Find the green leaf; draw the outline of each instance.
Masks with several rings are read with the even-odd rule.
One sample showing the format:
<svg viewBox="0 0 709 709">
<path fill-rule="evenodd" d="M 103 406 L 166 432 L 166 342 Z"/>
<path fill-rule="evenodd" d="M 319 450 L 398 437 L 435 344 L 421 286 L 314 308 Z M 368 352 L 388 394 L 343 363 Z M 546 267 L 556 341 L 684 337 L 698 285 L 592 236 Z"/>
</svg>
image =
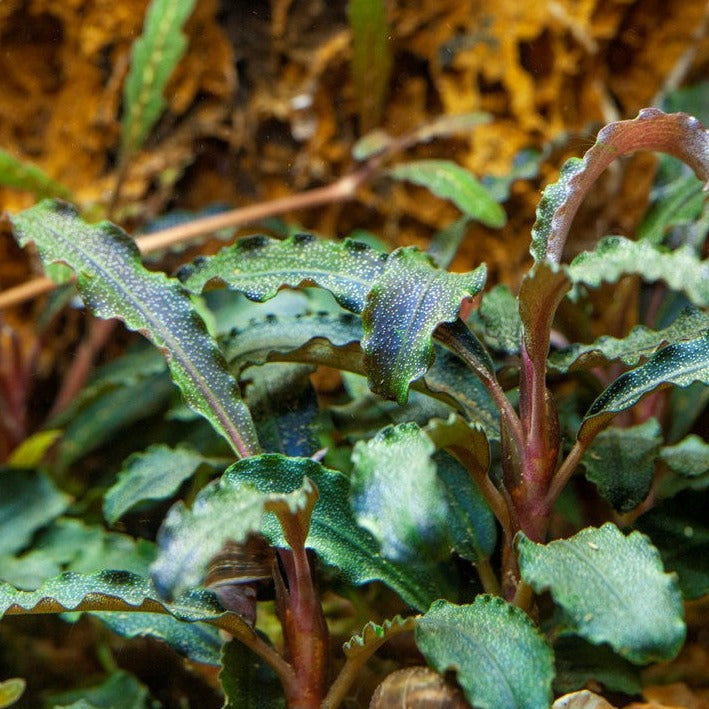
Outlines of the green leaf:
<svg viewBox="0 0 709 709">
<path fill-rule="evenodd" d="M 99 619 L 114 633 L 127 638 L 142 637 L 152 637 L 164 642 L 181 655 L 194 661 L 212 665 L 219 665 L 223 641 L 217 628 L 203 623 L 184 623 L 170 616 L 154 613 L 96 612 L 91 614 Z"/>
<path fill-rule="evenodd" d="M 561 259 L 563 249 L 573 219 L 581 203 L 599 176 L 614 159 L 622 155 L 639 150 L 661 151 L 685 161 L 705 183 L 709 178 L 709 136 L 702 125 L 694 118 L 685 114 L 666 114 L 655 108 L 642 109 L 636 119 L 616 122 L 607 125 L 599 133 L 595 144 L 581 159 L 573 158 L 564 164 L 558 181 L 545 189 L 537 209 L 537 219 L 532 231 L 531 253 L 536 261 L 551 260 L 557 262 Z"/>
<path fill-rule="evenodd" d="M 384 101 L 387 93 L 393 62 L 390 41 L 390 31 L 387 20 L 386 5 L 384 0 L 349 0 L 347 6 L 347 14 L 352 33 L 353 44 L 352 71 L 359 107 L 360 131 L 368 131 L 380 122 Z"/>
<path fill-rule="evenodd" d="M 665 462 L 669 469 L 670 473 L 659 480 L 658 496 L 667 497 L 675 494 L 685 488 L 696 489 L 703 489 L 709 485 L 709 445 L 696 435 L 692 434 L 688 436 L 674 446 L 666 446 L 661 449 L 659 455 L 660 459 Z"/>
<path fill-rule="evenodd" d="M 406 402 L 409 383 L 424 375 L 433 361 L 433 332 L 441 323 L 456 321 L 462 300 L 476 295 L 484 285 L 487 272 L 484 265 L 467 274 L 453 274 L 437 269 L 427 256 L 413 248 L 400 248 L 390 255 L 384 273 L 377 279 L 367 297 L 367 305 L 363 312 L 364 337 L 362 341 L 366 366 L 372 390 L 401 404 Z"/>
<path fill-rule="evenodd" d="M 624 274 L 637 274 L 646 282 L 662 280 L 672 289 L 685 294 L 690 301 L 700 307 L 709 307 L 709 261 L 700 261 L 693 249 L 687 246 L 669 252 L 661 251 L 645 241 L 634 241 L 618 236 L 609 236 L 601 240 L 595 250 L 581 253 L 571 263 L 568 268 L 568 273 L 575 285 L 598 286 L 604 282 L 616 282 Z"/>
<path fill-rule="evenodd" d="M 552 353 L 549 359 L 550 367 L 557 371 L 562 372 L 581 368 L 588 369 L 609 364 L 615 361 L 620 361 L 629 366 L 634 366 L 642 359 L 653 354 L 663 345 L 696 338 L 709 329 L 709 315 L 698 309 L 689 306 L 679 314 L 674 322 L 666 328 L 656 331 L 637 324 L 624 339 L 604 336 L 589 344 L 574 344 L 561 351 Z"/>
<path fill-rule="evenodd" d="M 311 459 L 286 458 L 278 455 L 266 454 L 239 461 L 226 472 L 224 478 L 232 485 L 252 484 L 261 494 L 287 494 L 301 487 L 304 475 L 312 481 L 319 491 L 319 498 L 314 509 L 306 546 L 314 550 L 324 563 L 338 568 L 346 580 L 357 585 L 376 580 L 382 581 L 392 588 L 410 605 L 417 609 L 426 608 L 439 592 L 429 577 L 420 577 L 410 565 L 394 563 L 381 556 L 378 543 L 370 533 L 358 526 L 349 504 L 349 480 L 341 473 L 327 469 Z M 282 529 L 275 519 L 268 515 L 261 530 L 274 546 L 284 546 L 285 542 Z"/>
<path fill-rule="evenodd" d="M 134 42 L 131 53 L 131 66 L 124 85 L 121 150 L 124 158 L 141 148 L 147 136 L 165 108 L 164 90 L 171 75 L 186 50 L 187 40 L 181 29 L 194 8 L 194 0 L 151 0 L 146 13 L 142 35 Z"/>
<path fill-rule="evenodd" d="M 482 336 L 486 344 L 495 350 L 510 354 L 518 354 L 520 350 L 522 324 L 519 316 L 517 299 L 507 285 L 499 284 L 484 294 L 481 304 L 474 314 L 472 323 L 474 327 Z"/>
<path fill-rule="evenodd" d="M 370 621 L 364 627 L 360 633 L 353 636 L 343 645 L 343 653 L 349 658 L 365 655 L 369 656 L 392 637 L 401 633 L 414 630 L 419 616 L 411 616 L 404 618 L 398 615 L 391 619 L 387 619 L 380 625 Z"/>
<path fill-rule="evenodd" d="M 149 272 L 140 262 L 138 249 L 130 238 L 119 228 L 106 222 L 89 226 L 79 219 L 74 208 L 61 203 L 46 201 L 13 217 L 12 221 L 18 240 L 22 245 L 34 240 L 45 264 L 58 261 L 66 263 L 75 270 L 80 293 L 90 308 L 100 317 L 120 317 L 130 329 L 141 331 L 165 354 L 173 376 L 190 407 L 203 415 L 240 455 L 248 455 L 258 451 L 257 436 L 248 410 L 239 398 L 238 386 L 228 372 L 222 357 L 195 311 L 189 298 L 175 281 L 161 273 Z"/>
<path fill-rule="evenodd" d="M 125 461 L 117 481 L 105 494 L 103 506 L 104 516 L 109 523 L 113 524 L 130 509 L 139 503 L 148 500 L 162 500 L 170 497 L 178 491 L 182 483 L 194 475 L 201 466 L 205 464 L 219 468 L 219 462 L 211 461 L 189 447 L 170 448 L 163 445 L 153 445 L 143 453 L 134 454 Z"/>
<path fill-rule="evenodd" d="M 39 167 L 29 162 L 24 161 L 1 149 L 0 150 L 0 185 L 6 186 L 19 190 L 30 192 L 40 198 L 55 197 L 70 198 L 70 192 L 68 188 L 52 179 Z"/>
<path fill-rule="evenodd" d="M 653 480 L 656 458 L 662 442 L 662 434 L 660 426 L 656 419 L 650 419 L 639 425 L 627 428 L 613 427 L 601 432 L 588 448 L 581 462 L 586 467 L 586 477 L 594 483 L 603 497 L 610 501 L 614 508 L 621 512 L 626 512 L 635 508 L 643 501 L 649 492 Z"/>
<path fill-rule="evenodd" d="M 639 668 L 617 654 L 607 645 L 593 645 L 576 636 L 562 636 L 555 641 L 554 648 L 556 663 L 556 676 L 554 682 L 554 688 L 557 693 L 566 693 L 586 687 L 591 681 L 601 683 L 605 689 L 632 695 L 641 694 L 642 686 Z"/>
<path fill-rule="evenodd" d="M 430 665 L 440 673 L 454 670 L 469 702 L 480 709 L 535 709 L 550 705 L 552 699 L 551 684 L 554 674 L 552 651 L 527 615 L 518 608 L 495 596 L 479 595 L 472 605 L 457 606 L 443 601 L 436 601 L 418 622 L 416 630 L 416 643 Z"/>
<path fill-rule="evenodd" d="M 388 169 L 386 174 L 396 179 L 409 181 L 427 188 L 435 195 L 453 202 L 464 214 L 492 228 L 501 228 L 506 222 L 506 215 L 503 209 L 482 184 L 467 170 L 454 162 L 446 160 L 422 160 L 403 163 Z"/>
<path fill-rule="evenodd" d="M 16 703 L 20 698 L 24 692 L 26 687 L 26 683 L 24 679 L 20 678 L 12 678 L 4 681 L 0 682 L 0 709 L 4 709 Z"/>
<path fill-rule="evenodd" d="M 683 620 L 682 598 L 674 576 L 664 573 L 659 553 L 646 537 L 636 532 L 625 537 L 615 525 L 608 523 L 599 528 L 586 528 L 569 539 L 552 542 L 546 545 L 534 543 L 523 535 L 518 538 L 518 559 L 522 577 L 538 593 L 549 589 L 555 602 L 563 609 L 566 622 L 571 631 L 595 644 L 607 643 L 629 661 L 640 664 L 671 659 L 678 653 L 684 641 L 686 629 Z"/>
<path fill-rule="evenodd" d="M 587 412 L 578 433 L 578 440 L 583 441 L 591 440 L 616 414 L 629 408 L 638 402 L 642 397 L 660 387 L 671 386 L 687 387 L 696 381 L 709 385 L 709 332 L 702 337 L 696 339 L 667 346 L 656 353 L 643 365 L 627 372 L 613 382 L 593 403 Z"/>
<path fill-rule="evenodd" d="M 413 422 L 385 428 L 369 441 L 358 441 L 352 452 L 351 499 L 354 514 L 359 524 L 370 532 L 380 542 L 382 555 L 397 562 L 434 561 L 446 558 L 451 550 L 447 529 L 448 507 L 444 489 L 437 477 L 435 464 L 432 458 L 435 448 L 431 440 Z"/>
<path fill-rule="evenodd" d="M 430 241 L 426 252 L 438 268 L 448 268 L 454 259 L 459 248 L 468 232 L 470 220 L 468 216 L 464 216 L 435 233 Z"/>
<path fill-rule="evenodd" d="M 224 644 L 221 660 L 220 682 L 226 698 L 223 709 L 284 709 L 285 701 L 280 682 L 270 666 L 243 644 L 235 640 Z"/>
<path fill-rule="evenodd" d="M 221 281 L 230 288 L 240 291 L 250 299 L 259 302 L 274 297 L 282 286 L 296 288 L 305 285 L 315 285 L 330 291 L 341 306 L 358 314 L 364 308 L 365 299 L 373 281 L 383 270 L 387 256 L 359 242 L 347 239 L 342 242 L 325 241 L 308 234 L 300 234 L 281 241 L 258 235 L 240 240 L 211 257 L 199 257 L 192 264 L 181 269 L 178 276 L 188 290 L 199 294 L 206 284 L 213 280 Z"/>
<path fill-rule="evenodd" d="M 709 497 L 706 490 L 699 492 L 690 490 L 681 493 L 671 499 L 663 501 L 660 505 L 641 516 L 637 521 L 637 527 L 644 533 L 649 535 L 659 550 L 666 568 L 673 571 L 678 575 L 679 585 L 685 598 L 690 599 L 700 598 L 709 592 L 709 526 L 706 513 Z"/>
<path fill-rule="evenodd" d="M 35 532 L 45 526 L 68 508 L 70 500 L 69 496 L 57 489 L 53 482 L 43 472 L 17 469 L 0 470 L 0 554 L 12 554 L 21 550 L 28 544 Z"/>
<path fill-rule="evenodd" d="M 97 709 L 139 709 L 147 707 L 150 696 L 148 689 L 133 676 L 122 670 L 116 670 L 105 682 L 98 686 L 86 689 L 72 690 L 51 696 L 54 709 L 61 707 L 89 707 Z"/>
</svg>

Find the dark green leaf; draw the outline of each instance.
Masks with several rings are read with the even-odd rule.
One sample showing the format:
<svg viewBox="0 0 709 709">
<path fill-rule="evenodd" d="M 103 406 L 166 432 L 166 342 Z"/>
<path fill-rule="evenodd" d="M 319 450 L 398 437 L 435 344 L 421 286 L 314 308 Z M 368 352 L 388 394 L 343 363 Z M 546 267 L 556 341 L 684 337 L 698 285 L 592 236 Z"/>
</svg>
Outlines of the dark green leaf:
<svg viewBox="0 0 709 709">
<path fill-rule="evenodd" d="M 518 354 L 520 350 L 522 324 L 519 316 L 517 299 L 506 285 L 501 284 L 496 286 L 484 295 L 479 308 L 475 311 L 473 323 L 474 327 L 482 336 L 484 340 L 492 349 L 510 354 Z"/>
<path fill-rule="evenodd" d="M 106 492 L 103 505 L 104 515 L 109 523 L 113 524 L 124 514 L 138 503 L 148 500 L 159 500 L 168 498 L 175 494 L 184 481 L 192 477 L 203 464 L 219 467 L 219 462 L 211 461 L 192 449 L 185 447 L 173 449 L 163 445 L 153 445 L 144 452 L 132 455 L 125 462 L 115 484 Z"/>
<path fill-rule="evenodd" d="M 349 504 L 349 480 L 342 474 L 325 468 L 311 459 L 286 458 L 278 455 L 261 455 L 238 462 L 226 472 L 224 477 L 232 486 L 251 484 L 262 494 L 287 494 L 301 487 L 304 475 L 314 482 L 320 495 L 314 510 L 306 546 L 313 549 L 325 563 L 338 568 L 346 580 L 354 584 L 361 584 L 380 579 L 401 595 L 408 604 L 419 609 L 426 607 L 439 593 L 431 578 L 419 576 L 409 565 L 399 565 L 383 558 L 379 552 L 379 545 L 370 533 L 358 526 Z M 262 531 L 275 546 L 284 546 L 285 542 L 281 528 L 274 518 L 267 516 Z"/>
<path fill-rule="evenodd" d="M 646 283 L 662 280 L 672 289 L 685 294 L 690 301 L 700 307 L 709 307 L 709 261 L 700 261 L 693 249 L 687 246 L 668 252 L 659 250 L 646 241 L 634 241 L 618 236 L 610 236 L 601 240 L 594 251 L 583 252 L 572 261 L 568 268 L 568 274 L 576 286 L 581 284 L 592 287 L 597 287 L 604 282 L 617 282 L 624 274 L 638 274 Z"/>
<path fill-rule="evenodd" d="M 667 346 L 656 353 L 643 365 L 627 372 L 616 380 L 596 399 L 587 412 L 578 433 L 578 439 L 582 441 L 591 440 L 616 414 L 629 408 L 638 402 L 642 397 L 658 388 L 671 385 L 685 387 L 696 381 L 709 385 L 709 332 L 702 337 L 696 339 Z"/>
<path fill-rule="evenodd" d="M 122 670 L 116 670 L 104 683 L 98 686 L 86 689 L 73 690 L 52 696 L 52 704 L 55 709 L 59 707 L 90 707 L 94 709 L 144 709 L 148 706 L 148 701 L 150 697 L 148 689 L 133 676 Z"/>
<path fill-rule="evenodd" d="M 236 640 L 224 644 L 221 659 L 221 669 L 219 677 L 226 699 L 222 709 L 283 709 L 285 702 L 280 682 L 271 668 L 248 648 Z"/>
<path fill-rule="evenodd" d="M 646 537 L 636 532 L 625 537 L 615 525 L 608 523 L 599 528 L 586 528 L 571 538 L 552 542 L 546 545 L 534 543 L 523 535 L 518 538 L 518 558 L 522 578 L 538 592 L 549 590 L 556 603 L 562 608 L 570 630 L 594 644 L 607 643 L 629 661 L 640 664 L 671 659 L 678 653 L 684 641 L 686 629 L 683 620 L 682 600 L 675 576 L 664 573 L 659 553 Z"/>
<path fill-rule="evenodd" d="M 645 498 L 649 492 L 653 480 L 656 458 L 662 442 L 661 428 L 656 419 L 650 419 L 642 424 L 628 428 L 613 427 L 599 433 L 587 450 L 581 462 L 586 467 L 586 475 L 599 489 L 601 495 L 609 501 L 617 511 L 626 512 L 638 506 Z"/>
<path fill-rule="evenodd" d="M 142 35 L 134 42 L 131 53 L 131 67 L 124 86 L 122 126 L 122 150 L 124 157 L 140 149 L 145 139 L 165 108 L 164 90 L 171 75 L 186 50 L 187 40 L 181 29 L 194 8 L 194 0 L 152 0 L 147 10 Z"/>
<path fill-rule="evenodd" d="M 480 709 L 537 709 L 551 705 L 551 683 L 554 675 L 553 656 L 551 650 L 526 614 L 498 597 L 480 594 L 472 605 L 456 606 L 444 601 L 436 601 L 418 622 L 416 630 L 416 643 L 430 665 L 440 673 L 453 670 L 470 703 Z"/>
<path fill-rule="evenodd" d="M 396 179 L 409 181 L 427 188 L 435 195 L 451 201 L 466 215 L 492 228 L 499 228 L 505 225 L 506 215 L 503 209 L 482 184 L 467 170 L 454 162 L 446 160 L 422 160 L 403 163 L 389 169 L 386 174 Z"/>
<path fill-rule="evenodd" d="M 34 533 L 57 517 L 69 506 L 70 497 L 58 490 L 52 481 L 42 472 L 16 469 L 0 469 L 0 554 L 12 554 L 22 549 L 28 544 Z"/>
<path fill-rule="evenodd" d="M 536 261 L 549 260 L 559 262 L 572 221 L 581 203 L 599 176 L 614 159 L 622 155 L 639 150 L 660 151 L 674 156 L 686 162 L 705 183 L 709 178 L 709 135 L 695 118 L 682 114 L 666 114 L 654 108 L 642 109 L 636 119 L 616 122 L 607 125 L 599 133 L 595 144 L 581 159 L 571 158 L 562 168 L 559 180 L 546 188 L 538 205 L 536 222 L 533 228 L 531 252 Z"/>
<path fill-rule="evenodd" d="M 644 357 L 649 357 L 663 345 L 696 338 L 709 329 L 709 317 L 702 311 L 695 308 L 685 308 L 668 328 L 655 331 L 640 325 L 634 327 L 625 338 L 602 337 L 590 344 L 575 344 L 551 355 L 549 359 L 550 367 L 563 373 L 571 369 L 583 368 L 587 369 L 606 365 L 611 362 L 620 361 L 629 366 L 634 366 Z"/>
<path fill-rule="evenodd" d="M 16 189 L 31 192 L 40 198 L 53 197 L 70 198 L 70 192 L 65 186 L 53 180 L 39 167 L 31 163 L 21 160 L 4 150 L 0 150 L 0 185 L 6 186 Z"/>
<path fill-rule="evenodd" d="M 66 263 L 75 270 L 80 293 L 92 310 L 100 317 L 121 317 L 130 329 L 142 331 L 166 356 L 173 376 L 190 406 L 204 416 L 241 456 L 258 452 L 257 436 L 248 410 L 240 400 L 238 388 L 191 302 L 178 283 L 162 274 L 148 271 L 141 265 L 137 247 L 123 231 L 107 222 L 89 226 L 80 220 L 74 208 L 62 203 L 46 201 L 13 217 L 12 221 L 18 240 L 22 245 L 34 240 L 45 264 L 56 262 Z"/>
<path fill-rule="evenodd" d="M 432 363 L 434 351 L 432 338 L 434 330 L 442 323 L 456 321 L 462 301 L 477 294 L 484 286 L 486 274 L 484 265 L 467 274 L 453 274 L 437 269 L 427 256 L 413 248 L 401 248 L 390 255 L 384 272 L 376 281 L 367 297 L 367 304 L 362 314 L 365 334 L 362 343 L 371 388 L 376 392 L 401 404 L 406 402 L 409 383 L 424 375 Z"/>
<path fill-rule="evenodd" d="M 211 257 L 198 259 L 190 266 L 184 267 L 178 275 L 189 290 L 198 293 L 213 279 L 243 293 L 251 300 L 262 301 L 273 297 L 283 285 L 295 288 L 305 285 L 315 285 L 329 290 L 343 307 L 359 314 L 364 307 L 365 299 L 373 281 L 383 270 L 386 256 L 357 241 L 335 242 L 317 239 L 313 235 L 301 234 L 279 242 L 260 235 L 240 240 Z"/>
<path fill-rule="evenodd" d="M 695 599 L 709 593 L 709 526 L 706 513 L 709 496 L 706 491 L 699 492 L 690 490 L 679 494 L 671 499 L 663 501 L 659 506 L 641 516 L 636 523 L 640 530 L 649 535 L 658 548 L 666 567 L 678 574 L 680 587 L 686 599 Z"/>
<path fill-rule="evenodd" d="M 660 453 L 660 457 L 668 466 L 673 471 L 687 478 L 697 478 L 709 472 L 709 445 L 696 435 L 690 435 L 674 446 L 664 446 Z"/>
<path fill-rule="evenodd" d="M 668 409 L 671 413 L 669 419 L 666 440 L 670 442 L 675 442 L 690 433 L 699 418 L 709 403 L 709 387 L 699 381 L 684 388 L 675 388 L 670 392 Z"/>
<path fill-rule="evenodd" d="M 436 475 L 436 466 L 432 458 L 436 447 L 414 422 L 385 428 L 369 441 L 359 441 L 352 452 L 351 497 L 353 510 L 358 523 L 370 532 L 380 543 L 382 556 L 402 563 L 427 560 L 432 561 L 446 558 L 451 550 L 447 529 L 448 507 L 444 489 Z"/>
</svg>

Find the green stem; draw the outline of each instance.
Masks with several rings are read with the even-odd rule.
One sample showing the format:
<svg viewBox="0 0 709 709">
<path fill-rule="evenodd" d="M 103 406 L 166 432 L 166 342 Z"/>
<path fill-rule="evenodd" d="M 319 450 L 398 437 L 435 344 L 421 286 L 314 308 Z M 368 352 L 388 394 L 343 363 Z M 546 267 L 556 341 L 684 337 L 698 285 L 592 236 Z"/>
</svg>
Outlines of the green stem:
<svg viewBox="0 0 709 709">
<path fill-rule="evenodd" d="M 475 565 L 484 590 L 486 593 L 494 595 L 500 595 L 500 584 L 496 575 L 488 558 L 481 558 L 476 561 Z"/>
</svg>

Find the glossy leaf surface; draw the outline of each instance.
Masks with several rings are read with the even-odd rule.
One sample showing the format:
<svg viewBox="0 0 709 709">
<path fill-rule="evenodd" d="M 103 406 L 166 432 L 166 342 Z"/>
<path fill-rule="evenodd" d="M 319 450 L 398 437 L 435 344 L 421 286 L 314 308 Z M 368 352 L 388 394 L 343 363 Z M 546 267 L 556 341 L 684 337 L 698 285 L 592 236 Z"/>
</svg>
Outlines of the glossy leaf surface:
<svg viewBox="0 0 709 709">
<path fill-rule="evenodd" d="M 551 704 L 551 683 L 554 675 L 553 656 L 551 650 L 528 616 L 518 608 L 495 596 L 479 595 L 472 605 L 457 606 L 443 601 L 436 601 L 425 615 L 418 620 L 416 631 L 416 643 L 430 665 L 440 673 L 454 669 L 458 683 L 462 687 L 469 702 L 480 709 L 537 709 Z"/>
<path fill-rule="evenodd" d="M 633 533 L 626 538 L 615 525 L 608 523 L 599 528 L 587 528 L 568 539 L 551 542 L 547 545 L 534 543 L 521 534 L 518 540 L 518 556 L 522 578 L 538 592 L 549 590 L 556 604 L 561 607 L 570 630 L 594 644 L 607 643 L 626 659 L 638 664 L 670 659 L 678 653 L 685 636 L 682 601 L 675 577 L 664 572 L 659 553 L 644 535 Z"/>
<path fill-rule="evenodd" d="M 150 272 L 141 265 L 137 247 L 122 230 L 106 221 L 92 226 L 84 223 L 73 208 L 62 203 L 46 201 L 13 217 L 12 221 L 18 240 L 22 245 L 34 240 L 45 264 L 60 262 L 68 264 L 76 273 L 79 290 L 87 305 L 101 318 L 120 317 L 128 328 L 142 332 L 165 354 L 173 377 L 190 406 L 208 419 L 241 456 L 258 452 L 258 441 L 249 412 L 239 398 L 238 388 L 187 295 L 177 282 L 160 273 Z"/>
</svg>

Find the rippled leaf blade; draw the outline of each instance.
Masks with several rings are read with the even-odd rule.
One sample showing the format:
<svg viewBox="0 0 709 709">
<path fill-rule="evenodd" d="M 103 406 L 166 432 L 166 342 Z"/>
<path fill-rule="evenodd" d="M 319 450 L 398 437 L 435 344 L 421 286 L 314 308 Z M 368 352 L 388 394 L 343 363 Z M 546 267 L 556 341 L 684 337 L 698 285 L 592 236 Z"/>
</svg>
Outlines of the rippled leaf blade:
<svg viewBox="0 0 709 709">
<path fill-rule="evenodd" d="M 535 709 L 550 705 L 552 697 L 551 684 L 554 674 L 553 653 L 525 612 L 498 597 L 480 594 L 472 605 L 457 606 L 440 600 L 435 602 L 424 616 L 419 619 L 416 630 L 416 643 L 430 665 L 441 674 L 453 669 L 469 703 L 480 709 Z"/>
<path fill-rule="evenodd" d="M 594 644 L 607 643 L 622 656 L 637 664 L 672 659 L 679 651 L 685 639 L 682 599 L 675 577 L 664 572 L 660 555 L 645 536 L 636 532 L 625 537 L 615 525 L 608 523 L 599 528 L 587 528 L 568 539 L 555 541 L 545 545 L 532 542 L 523 535 L 518 538 L 518 557 L 522 578 L 538 592 L 549 590 L 555 602 L 563 609 L 565 620 L 570 630 Z"/>
</svg>

